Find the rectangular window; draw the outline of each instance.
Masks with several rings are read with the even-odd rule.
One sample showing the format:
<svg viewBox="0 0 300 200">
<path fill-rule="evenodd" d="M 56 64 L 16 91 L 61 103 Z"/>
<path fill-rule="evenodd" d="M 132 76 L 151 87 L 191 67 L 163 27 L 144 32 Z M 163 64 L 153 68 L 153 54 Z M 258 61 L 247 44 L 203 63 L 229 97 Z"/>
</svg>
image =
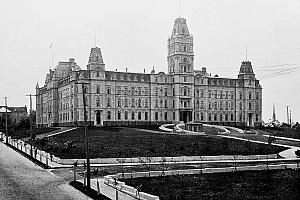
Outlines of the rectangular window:
<svg viewBox="0 0 300 200">
<path fill-rule="evenodd" d="M 118 112 L 118 120 L 121 120 L 121 112 Z"/>
<path fill-rule="evenodd" d="M 100 94 L 100 87 L 101 86 L 97 85 L 96 92 L 98 94 Z"/>
<path fill-rule="evenodd" d="M 201 97 L 204 97 L 204 92 L 205 91 L 201 90 Z"/>
<path fill-rule="evenodd" d="M 155 112 L 155 120 L 158 120 L 158 112 Z"/>
<path fill-rule="evenodd" d="M 173 120 L 175 120 L 176 114 L 175 116 L 175 112 L 173 112 Z"/>
<path fill-rule="evenodd" d="M 109 86 L 107 89 L 107 94 L 111 94 L 111 90 Z"/>
<path fill-rule="evenodd" d="M 129 99 L 125 98 L 125 107 L 128 107 L 128 100 Z"/>
<path fill-rule="evenodd" d="M 120 95 L 121 95 L 121 87 L 119 85 L 117 89 L 117 94 Z"/>
<path fill-rule="evenodd" d="M 135 118 L 135 113 L 133 111 L 131 114 L 131 119 L 134 120 Z"/>
<path fill-rule="evenodd" d="M 148 108 L 148 99 L 145 99 L 145 108 Z"/>
<path fill-rule="evenodd" d="M 138 115 L 138 120 L 141 120 L 141 112 L 139 110 Z"/>
<path fill-rule="evenodd" d="M 167 112 L 165 112 L 165 121 L 167 121 L 168 117 Z"/>
<path fill-rule="evenodd" d="M 107 107 L 110 107 L 111 105 L 111 99 L 109 97 L 107 100 Z"/>
<path fill-rule="evenodd" d="M 144 94 L 147 95 L 148 95 L 148 88 L 146 86 L 144 89 Z"/>
<path fill-rule="evenodd" d="M 148 112 L 145 112 L 145 120 L 148 120 Z"/>
<path fill-rule="evenodd" d="M 125 120 L 128 120 L 128 112 L 126 110 L 124 116 Z"/>
<path fill-rule="evenodd" d="M 242 92 L 239 92 L 239 99 L 242 99 L 243 95 L 242 97 Z"/>
<path fill-rule="evenodd" d="M 107 111 L 107 120 L 110 120 L 111 118 L 111 111 Z"/>
</svg>

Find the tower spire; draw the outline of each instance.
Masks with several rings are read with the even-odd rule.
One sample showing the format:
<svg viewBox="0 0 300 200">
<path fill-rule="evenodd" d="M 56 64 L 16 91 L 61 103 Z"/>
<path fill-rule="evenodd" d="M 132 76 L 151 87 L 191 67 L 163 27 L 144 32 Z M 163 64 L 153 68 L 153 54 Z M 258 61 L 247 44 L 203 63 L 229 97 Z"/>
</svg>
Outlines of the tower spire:
<svg viewBox="0 0 300 200">
<path fill-rule="evenodd" d="M 273 121 L 276 121 L 275 106 L 274 101 L 273 104 Z"/>
</svg>

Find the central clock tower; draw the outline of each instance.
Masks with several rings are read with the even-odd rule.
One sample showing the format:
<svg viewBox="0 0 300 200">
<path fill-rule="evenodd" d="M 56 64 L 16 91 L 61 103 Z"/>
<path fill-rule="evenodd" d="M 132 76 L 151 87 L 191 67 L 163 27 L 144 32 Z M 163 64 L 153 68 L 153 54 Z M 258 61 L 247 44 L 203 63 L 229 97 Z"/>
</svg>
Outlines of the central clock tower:
<svg viewBox="0 0 300 200">
<path fill-rule="evenodd" d="M 193 38 L 190 34 L 186 23 L 186 19 L 182 18 L 177 18 L 175 21 L 171 36 L 168 40 L 168 73 L 171 74 L 186 74 L 193 73 L 194 69 L 194 63 L 193 42 Z"/>
</svg>

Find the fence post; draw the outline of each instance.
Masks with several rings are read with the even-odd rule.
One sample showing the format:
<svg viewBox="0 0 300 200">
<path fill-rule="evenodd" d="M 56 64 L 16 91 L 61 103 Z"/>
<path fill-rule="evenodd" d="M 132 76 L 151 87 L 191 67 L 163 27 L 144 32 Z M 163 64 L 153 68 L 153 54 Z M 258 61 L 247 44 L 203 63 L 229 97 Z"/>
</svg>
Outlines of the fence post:
<svg viewBox="0 0 300 200">
<path fill-rule="evenodd" d="M 46 165 L 48 168 L 48 154 L 46 154 Z"/>
<path fill-rule="evenodd" d="M 86 172 L 84 170 L 84 186 L 86 186 Z"/>
<path fill-rule="evenodd" d="M 100 195 L 100 188 L 98 178 L 97 179 L 97 195 Z"/>
</svg>

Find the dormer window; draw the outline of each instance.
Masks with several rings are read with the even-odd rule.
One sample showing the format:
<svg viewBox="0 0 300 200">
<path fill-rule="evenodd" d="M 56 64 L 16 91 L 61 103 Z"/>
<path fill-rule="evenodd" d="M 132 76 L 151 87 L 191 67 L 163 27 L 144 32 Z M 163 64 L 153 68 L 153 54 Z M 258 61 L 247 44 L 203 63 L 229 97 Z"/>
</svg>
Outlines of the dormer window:
<svg viewBox="0 0 300 200">
<path fill-rule="evenodd" d="M 182 32 L 184 35 L 185 31 L 185 28 L 182 28 Z"/>
<path fill-rule="evenodd" d="M 99 77 L 100 75 L 98 70 L 96 73 L 96 77 Z"/>
</svg>

